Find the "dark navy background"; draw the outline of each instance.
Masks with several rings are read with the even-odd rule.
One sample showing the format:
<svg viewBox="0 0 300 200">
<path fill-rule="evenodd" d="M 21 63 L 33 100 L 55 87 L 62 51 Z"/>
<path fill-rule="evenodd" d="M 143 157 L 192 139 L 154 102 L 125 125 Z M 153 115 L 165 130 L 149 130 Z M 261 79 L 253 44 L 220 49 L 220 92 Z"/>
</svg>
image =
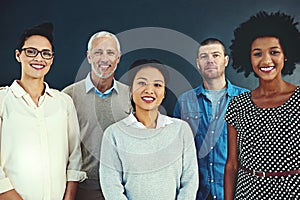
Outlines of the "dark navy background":
<svg viewBox="0 0 300 200">
<path fill-rule="evenodd" d="M 46 21 L 54 22 L 55 46 L 55 59 L 46 80 L 52 88 L 62 89 L 75 81 L 80 68 L 85 64 L 85 54 L 89 37 L 94 33 L 100 30 L 107 30 L 116 34 L 130 30 L 145 27 L 155 27 L 178 32 L 198 42 L 208 37 L 216 37 L 221 39 L 228 47 L 233 36 L 233 30 L 242 22 L 246 20 L 252 15 L 261 10 L 271 11 L 275 12 L 280 10 L 290 14 L 300 21 L 300 4 L 298 0 L 229 0 L 225 1 L 217 0 L 130 0 L 119 1 L 115 0 L 64 0 L 58 1 L 28 0 L 0 0 L 0 36 L 1 40 L 0 51 L 0 86 L 10 85 L 14 79 L 20 79 L 20 66 L 15 59 L 14 54 L 18 36 L 27 27 Z M 195 67 L 195 62 L 191 64 L 187 59 L 170 50 L 153 48 L 145 48 L 136 50 L 123 54 L 115 76 L 119 78 L 127 71 L 129 66 L 135 59 L 145 57 L 158 59 L 183 75 L 192 87 L 200 85 L 201 77 Z M 237 74 L 229 65 L 226 72 L 228 77 L 233 83 L 253 90 L 257 85 L 257 80 L 253 75 L 246 78 L 241 74 Z M 178 41 L 178 46 L 192 56 L 196 56 L 196 46 L 185 47 L 183 41 Z M 294 74 L 284 78 L 300 86 L 300 80 L 299 76 L 300 70 L 298 66 Z M 171 92 L 166 98 L 167 104 L 166 108 L 170 113 L 177 95 Z M 190 88 L 183 86 L 182 91 Z M 155 38 L 157 43 L 162 38 Z M 178 83 L 178 87 L 185 84 Z"/>
</svg>

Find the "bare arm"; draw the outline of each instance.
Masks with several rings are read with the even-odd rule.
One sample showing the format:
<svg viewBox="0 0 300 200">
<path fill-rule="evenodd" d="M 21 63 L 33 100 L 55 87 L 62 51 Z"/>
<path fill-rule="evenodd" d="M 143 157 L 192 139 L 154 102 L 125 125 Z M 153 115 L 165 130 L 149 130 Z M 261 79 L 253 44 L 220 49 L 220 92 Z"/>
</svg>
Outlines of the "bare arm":
<svg viewBox="0 0 300 200">
<path fill-rule="evenodd" d="M 228 131 L 228 155 L 225 168 L 224 183 L 224 194 L 225 200 L 231 200 L 234 198 L 234 194 L 236 178 L 238 169 L 238 164 L 237 145 L 237 132 L 234 127 L 229 124 L 227 125 Z"/>
<path fill-rule="evenodd" d="M 67 184 L 64 196 L 64 200 L 74 200 L 76 195 L 77 190 L 78 182 L 72 181 L 68 181 Z"/>
<path fill-rule="evenodd" d="M 1 194 L 0 195 L 0 199 L 3 200 L 23 200 L 21 196 L 15 191 L 17 190 L 12 189 L 14 190 L 10 190 Z"/>
</svg>

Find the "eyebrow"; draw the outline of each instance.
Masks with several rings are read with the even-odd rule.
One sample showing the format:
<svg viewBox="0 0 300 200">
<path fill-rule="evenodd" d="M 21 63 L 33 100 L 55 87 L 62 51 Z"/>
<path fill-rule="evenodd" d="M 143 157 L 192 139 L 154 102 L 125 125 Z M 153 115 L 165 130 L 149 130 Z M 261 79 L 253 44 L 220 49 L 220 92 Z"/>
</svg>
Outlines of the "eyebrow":
<svg viewBox="0 0 300 200">
<path fill-rule="evenodd" d="M 281 49 L 281 47 L 279 46 L 275 46 L 273 47 L 268 48 L 270 49 Z M 256 48 L 251 51 L 261 50 L 261 48 Z"/>
<path fill-rule="evenodd" d="M 39 51 L 45 51 L 43 50 L 48 51 L 53 51 L 50 49 L 44 49 L 40 50 L 35 47 L 34 47 L 28 46 L 30 47 L 24 47 L 21 49 L 29 49 L 29 48 L 38 50 Z"/>
<path fill-rule="evenodd" d="M 139 77 L 138 79 L 137 77 L 137 81 L 139 79 L 147 80 L 147 79 L 143 77 Z"/>
<path fill-rule="evenodd" d="M 252 49 L 252 53 L 254 51 L 262 50 L 259 48 L 256 48 Z"/>
<path fill-rule="evenodd" d="M 221 54 L 223 53 L 219 51 L 215 51 L 211 53 L 213 53 L 213 54 L 217 53 Z"/>
<path fill-rule="evenodd" d="M 164 83 L 164 81 L 160 80 L 154 80 L 154 82 L 159 82 Z"/>
<path fill-rule="evenodd" d="M 143 77 L 139 77 L 138 79 L 137 77 L 137 80 L 141 79 L 147 81 L 148 81 L 148 79 Z M 152 82 L 160 82 L 164 83 L 164 81 L 160 80 L 155 80 Z"/>
<path fill-rule="evenodd" d="M 93 50 L 97 51 L 101 51 L 99 50 L 104 51 L 118 51 L 112 48 L 104 49 L 100 48 L 96 48 Z"/>
<path fill-rule="evenodd" d="M 223 53 L 219 51 L 216 51 L 208 53 L 202 52 L 204 53 L 199 53 L 199 55 L 205 55 L 210 54 L 214 54 L 219 53 L 217 54 L 221 54 Z"/>
</svg>

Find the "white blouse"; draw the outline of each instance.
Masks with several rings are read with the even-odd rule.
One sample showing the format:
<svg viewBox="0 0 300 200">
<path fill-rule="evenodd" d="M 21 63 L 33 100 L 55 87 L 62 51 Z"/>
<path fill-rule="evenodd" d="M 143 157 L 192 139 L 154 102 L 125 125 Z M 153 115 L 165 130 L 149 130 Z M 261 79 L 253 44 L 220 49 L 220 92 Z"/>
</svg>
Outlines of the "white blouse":
<svg viewBox="0 0 300 200">
<path fill-rule="evenodd" d="M 71 98 L 67 95 L 61 92 L 52 89 L 45 83 L 46 87 L 44 95 L 39 100 L 38 107 L 33 101 L 28 93 L 15 81 L 10 87 L 1 88 L 0 93 L 0 163 L 0 194 L 14 188 L 24 199 L 37 200 L 57 200 L 63 198 L 67 181 L 83 181 L 86 177 L 85 172 L 81 172 L 81 153 L 78 121 L 75 108 Z"/>
</svg>

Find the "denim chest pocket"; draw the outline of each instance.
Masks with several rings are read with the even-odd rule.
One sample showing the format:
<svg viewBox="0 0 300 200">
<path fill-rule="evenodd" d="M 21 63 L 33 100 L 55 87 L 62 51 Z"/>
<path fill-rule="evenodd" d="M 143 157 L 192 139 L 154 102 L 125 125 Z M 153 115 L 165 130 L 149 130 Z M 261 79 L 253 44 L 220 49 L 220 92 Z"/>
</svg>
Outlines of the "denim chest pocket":
<svg viewBox="0 0 300 200">
<path fill-rule="evenodd" d="M 203 114 L 202 112 L 189 112 L 187 113 L 182 113 L 182 116 L 181 116 L 184 121 L 188 122 L 188 123 L 190 126 L 194 134 L 195 134 L 195 136 L 198 131 L 199 126 L 200 122 L 201 118 L 202 120 Z"/>
<path fill-rule="evenodd" d="M 195 120 L 199 120 L 202 114 L 201 112 L 190 112 L 186 113 L 183 113 L 182 115 L 182 119 L 188 122 L 189 121 Z"/>
</svg>

